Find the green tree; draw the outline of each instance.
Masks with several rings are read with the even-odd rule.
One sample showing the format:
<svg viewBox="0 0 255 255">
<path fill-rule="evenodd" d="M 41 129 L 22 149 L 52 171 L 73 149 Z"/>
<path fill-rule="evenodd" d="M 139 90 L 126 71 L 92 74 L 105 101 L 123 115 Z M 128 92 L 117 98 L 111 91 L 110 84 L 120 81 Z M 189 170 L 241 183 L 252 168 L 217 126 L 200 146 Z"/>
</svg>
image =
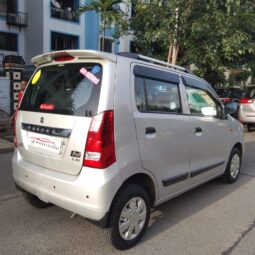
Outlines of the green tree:
<svg viewBox="0 0 255 255">
<path fill-rule="evenodd" d="M 103 35 L 102 40 L 102 51 L 104 51 L 105 37 L 106 29 L 109 28 L 111 29 L 112 24 L 113 25 L 117 28 L 119 27 L 117 26 L 124 26 L 125 22 L 127 21 L 125 17 L 126 17 L 125 13 L 120 9 L 120 5 L 122 2 L 122 0 L 92 0 L 92 1 L 81 6 L 80 5 L 79 11 L 79 15 L 80 15 L 85 12 L 91 11 L 95 11 L 96 13 L 100 15 L 101 19 Z"/>
<path fill-rule="evenodd" d="M 152 0 L 148 2 L 143 1 L 133 0 L 132 3 L 135 9 L 135 14 L 130 21 L 130 27 L 133 32 L 135 42 L 138 52 L 144 54 L 165 60 L 168 58 L 169 49 L 174 46 L 175 50 L 178 54 L 177 63 L 181 65 L 195 64 L 197 68 L 197 73 L 202 76 L 214 85 L 224 82 L 224 71 L 229 68 L 235 65 L 245 65 L 252 70 L 255 70 L 255 43 L 255 2 L 252 0 L 229 0 L 225 1 L 219 0 L 162 0 L 160 1 Z"/>
</svg>

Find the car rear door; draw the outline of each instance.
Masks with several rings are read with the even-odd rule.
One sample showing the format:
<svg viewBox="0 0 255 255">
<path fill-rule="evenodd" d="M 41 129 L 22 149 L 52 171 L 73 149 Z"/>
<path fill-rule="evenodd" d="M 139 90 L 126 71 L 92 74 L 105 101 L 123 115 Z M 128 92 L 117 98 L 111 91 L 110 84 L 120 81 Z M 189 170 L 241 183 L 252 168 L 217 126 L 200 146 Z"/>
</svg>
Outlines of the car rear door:
<svg viewBox="0 0 255 255">
<path fill-rule="evenodd" d="M 142 166 L 153 174 L 157 180 L 159 189 L 159 195 L 161 199 L 182 189 L 187 185 L 187 181 L 189 168 L 190 138 L 189 117 L 183 114 L 179 86 L 179 76 L 173 73 L 156 70 L 152 68 L 137 65 L 133 66 L 134 80 L 134 89 L 133 93 L 135 97 L 134 111 L 133 111 Z"/>
</svg>

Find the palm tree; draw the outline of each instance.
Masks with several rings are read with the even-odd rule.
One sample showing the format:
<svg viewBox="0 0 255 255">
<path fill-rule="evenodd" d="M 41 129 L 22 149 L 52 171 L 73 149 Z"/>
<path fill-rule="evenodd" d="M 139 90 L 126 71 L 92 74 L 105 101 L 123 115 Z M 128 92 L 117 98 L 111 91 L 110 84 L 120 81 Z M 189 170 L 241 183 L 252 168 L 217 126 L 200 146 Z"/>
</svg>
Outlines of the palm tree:
<svg viewBox="0 0 255 255">
<path fill-rule="evenodd" d="M 96 13 L 101 15 L 102 28 L 103 32 L 102 43 L 102 51 L 104 51 L 105 37 L 106 28 L 111 28 L 111 25 L 116 24 L 114 25 L 119 25 L 125 22 L 125 14 L 120 8 L 119 4 L 123 3 L 122 0 L 93 0 L 89 3 L 87 3 L 79 7 L 79 15 L 80 15 L 85 12 L 90 11 L 95 11 Z"/>
</svg>

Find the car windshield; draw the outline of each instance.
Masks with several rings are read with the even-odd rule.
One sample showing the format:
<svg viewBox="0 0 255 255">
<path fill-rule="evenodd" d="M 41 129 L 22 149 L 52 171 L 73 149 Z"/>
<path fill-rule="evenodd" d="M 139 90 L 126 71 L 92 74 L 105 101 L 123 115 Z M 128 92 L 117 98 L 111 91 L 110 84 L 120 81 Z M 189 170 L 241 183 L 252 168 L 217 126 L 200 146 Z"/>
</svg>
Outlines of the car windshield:
<svg viewBox="0 0 255 255">
<path fill-rule="evenodd" d="M 20 107 L 20 110 L 29 111 L 55 113 L 60 114 L 80 116 L 94 116 L 97 112 L 102 76 L 102 68 L 100 64 L 92 63 L 78 63 L 76 64 L 64 64 L 47 66 L 37 69 L 29 83 Z"/>
</svg>

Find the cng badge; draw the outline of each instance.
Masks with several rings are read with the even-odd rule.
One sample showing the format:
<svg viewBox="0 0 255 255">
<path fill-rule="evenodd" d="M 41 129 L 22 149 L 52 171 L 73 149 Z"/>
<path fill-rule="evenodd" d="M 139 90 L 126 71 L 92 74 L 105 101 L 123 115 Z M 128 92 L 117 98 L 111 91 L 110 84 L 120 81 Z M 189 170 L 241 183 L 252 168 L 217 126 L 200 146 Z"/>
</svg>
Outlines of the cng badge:
<svg viewBox="0 0 255 255">
<path fill-rule="evenodd" d="M 72 161 L 79 162 L 80 162 L 81 154 L 81 152 L 75 151 L 71 151 L 71 155 L 70 156 L 72 157 Z"/>
</svg>

